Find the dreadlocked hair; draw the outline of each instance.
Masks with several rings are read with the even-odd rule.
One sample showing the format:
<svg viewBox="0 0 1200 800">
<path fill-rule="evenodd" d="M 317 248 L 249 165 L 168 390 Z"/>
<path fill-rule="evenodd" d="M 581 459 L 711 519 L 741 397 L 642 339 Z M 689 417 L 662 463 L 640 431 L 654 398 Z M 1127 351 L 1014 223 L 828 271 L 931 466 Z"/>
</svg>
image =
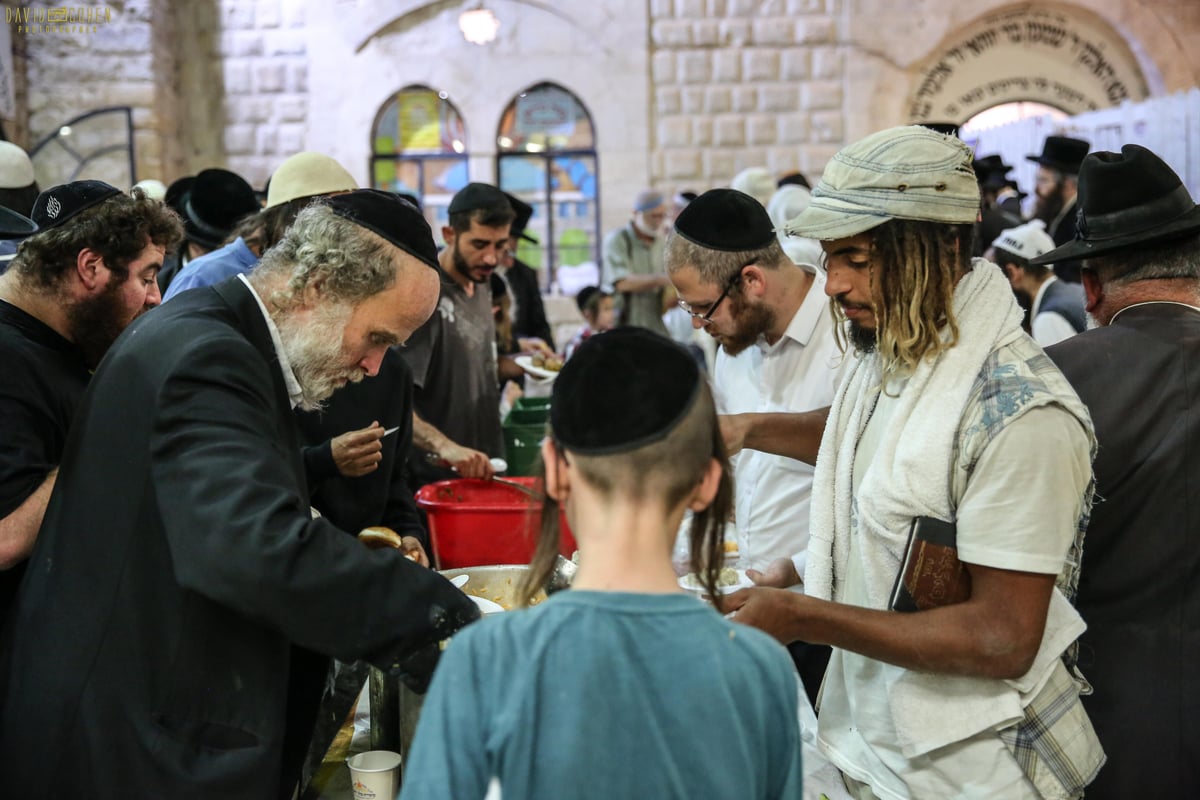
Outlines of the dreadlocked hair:
<svg viewBox="0 0 1200 800">
<path fill-rule="evenodd" d="M 969 269 L 973 226 L 906 220 L 892 220 L 872 230 L 873 310 L 876 322 L 876 344 L 882 363 L 881 379 L 885 387 L 891 379 L 909 377 L 924 358 L 932 359 L 956 344 L 959 332 L 952 305 L 956 281 Z"/>
</svg>

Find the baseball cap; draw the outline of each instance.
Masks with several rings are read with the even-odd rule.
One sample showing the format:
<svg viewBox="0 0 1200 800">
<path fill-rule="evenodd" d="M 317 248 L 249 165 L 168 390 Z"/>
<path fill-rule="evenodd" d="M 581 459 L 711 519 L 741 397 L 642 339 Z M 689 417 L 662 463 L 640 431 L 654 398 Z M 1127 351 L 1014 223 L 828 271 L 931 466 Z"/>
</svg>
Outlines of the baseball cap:
<svg viewBox="0 0 1200 800">
<path fill-rule="evenodd" d="M 1000 248 L 1022 258 L 1029 259 L 1037 258 L 1054 249 L 1056 245 L 1045 229 L 1045 223 L 1041 220 L 1033 220 L 1022 225 L 1004 231 L 990 244 L 994 248 Z"/>
</svg>

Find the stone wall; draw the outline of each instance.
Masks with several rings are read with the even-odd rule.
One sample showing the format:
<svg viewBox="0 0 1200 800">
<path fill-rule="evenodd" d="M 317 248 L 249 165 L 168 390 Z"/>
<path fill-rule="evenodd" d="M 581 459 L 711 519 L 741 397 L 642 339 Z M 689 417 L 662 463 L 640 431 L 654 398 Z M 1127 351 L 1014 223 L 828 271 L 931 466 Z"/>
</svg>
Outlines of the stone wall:
<svg viewBox="0 0 1200 800">
<path fill-rule="evenodd" d="M 255 186 L 262 186 L 279 163 L 289 156 L 306 149 L 310 123 L 308 106 L 309 78 L 306 19 L 309 3 L 292 0 L 220 0 L 220 32 L 219 50 L 223 74 L 223 109 L 225 120 L 222 142 L 227 167 L 243 176 Z"/>
<path fill-rule="evenodd" d="M 839 46 L 836 0 L 650 0 L 653 103 L 650 115 L 653 180 L 660 188 L 701 190 L 727 184 L 744 167 L 763 166 L 777 175 L 796 170 L 816 174 L 844 141 L 844 107 L 846 96 L 842 53 Z"/>
<path fill-rule="evenodd" d="M 160 133 L 165 123 L 155 106 L 156 78 L 151 0 L 131 0 L 127 2 L 79 3 L 74 8 L 95 8 L 105 20 L 92 25 L 69 25 L 62 29 L 31 25 L 29 30 L 13 30 L 14 50 L 22 51 L 27 84 L 26 107 L 30 147 L 77 115 L 106 106 L 132 106 L 137 177 L 154 177 L 159 173 L 163 153 Z M 125 141 L 121 118 L 108 117 L 72 126 L 72 134 L 62 140 L 75 153 L 84 154 Z M 40 184 L 48 185 L 70 179 L 80 165 L 67 148 L 51 145 L 34 161 Z M 86 176 L 102 178 L 125 188 L 130 178 L 126 153 L 114 152 L 97 158 L 81 168 Z M 46 5 L 30 4 L 30 10 L 45 9 Z"/>
<path fill-rule="evenodd" d="M 839 147 L 877 128 L 906 122 L 906 101 L 921 68 L 964 28 L 982 15 L 1029 3 L 987 0 L 966 4 L 945 0 L 603 0 L 541 7 L 516 0 L 488 0 L 504 23 L 497 41 L 483 48 L 465 43 L 457 29 L 458 4 L 423 0 L 142 0 L 83 0 L 74 7 L 109 8 L 112 20 L 85 33 L 13 33 L 14 64 L 25 85 L 15 131 L 28 124 L 27 144 L 37 141 L 74 115 L 112 104 L 133 106 L 139 176 L 169 180 L 211 166 L 228 166 L 260 186 L 281 160 L 304 148 L 333 154 L 365 183 L 373 116 L 391 92 L 413 82 L 446 89 L 468 120 L 472 178 L 494 181 L 495 123 L 512 94 L 545 79 L 561 84 L 579 96 L 597 123 L 602 227 L 610 228 L 625 218 L 630 197 L 647 182 L 671 190 L 723 185 L 746 166 L 764 166 L 777 174 L 798 169 L 815 177 Z M 1078 0 L 1073 3 L 1037 3 L 1093 16 L 1128 43 L 1154 96 L 1200 84 L 1200 3 L 1195 0 Z M 72 165 L 65 152 L 46 152 L 37 162 L 43 183 L 68 178 Z M 122 183 L 129 179 L 118 155 L 93 163 L 83 174 Z M 115 139 L 116 132 L 77 126 L 76 141 L 82 146 Z"/>
</svg>

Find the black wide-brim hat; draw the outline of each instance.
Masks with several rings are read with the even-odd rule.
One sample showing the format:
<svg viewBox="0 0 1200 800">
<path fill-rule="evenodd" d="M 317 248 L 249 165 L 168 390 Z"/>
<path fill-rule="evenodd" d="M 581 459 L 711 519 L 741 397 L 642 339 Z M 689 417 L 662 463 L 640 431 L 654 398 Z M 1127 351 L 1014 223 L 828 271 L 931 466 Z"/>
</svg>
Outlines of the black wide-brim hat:
<svg viewBox="0 0 1200 800">
<path fill-rule="evenodd" d="M 1039 155 L 1027 155 L 1027 160 L 1037 163 L 1048 168 L 1072 175 L 1078 174 L 1080 167 L 1090 148 L 1090 143 L 1085 140 L 1063 136 L 1048 136 L 1043 145 L 1043 152 Z"/>
<path fill-rule="evenodd" d="M 1200 230 L 1200 207 L 1195 203 L 1178 175 L 1154 153 L 1138 145 L 1124 145 L 1120 153 L 1098 152 L 1088 155 L 1081 166 L 1078 187 L 1076 236 L 1074 240 L 1031 261 L 1034 266 L 1063 260 L 1085 259 L 1129 248 L 1178 238 Z"/>
<path fill-rule="evenodd" d="M 260 210 L 261 206 L 253 188 L 240 176 L 230 171 L 218 168 L 203 169 L 182 193 L 178 201 L 178 208 L 184 219 L 187 238 L 211 249 L 216 249 L 222 245 L 241 219 Z"/>
<path fill-rule="evenodd" d="M 511 235 L 525 240 L 537 245 L 539 241 L 525 230 L 531 219 L 534 211 L 533 207 L 510 193 L 504 192 L 516 215 L 511 225 L 510 230 Z"/>
<path fill-rule="evenodd" d="M 977 180 L 982 187 L 992 189 L 997 189 L 1004 186 L 1009 172 L 1014 168 L 1010 165 L 1004 163 L 1000 155 L 995 154 L 976 159 L 971 163 L 976 174 Z"/>
</svg>

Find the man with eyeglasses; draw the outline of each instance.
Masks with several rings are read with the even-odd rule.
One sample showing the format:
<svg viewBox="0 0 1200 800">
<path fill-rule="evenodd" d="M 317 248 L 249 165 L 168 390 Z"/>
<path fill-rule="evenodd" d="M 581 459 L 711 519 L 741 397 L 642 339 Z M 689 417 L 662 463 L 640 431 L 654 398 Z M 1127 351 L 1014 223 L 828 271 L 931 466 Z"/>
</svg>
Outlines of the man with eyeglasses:
<svg viewBox="0 0 1200 800">
<path fill-rule="evenodd" d="M 766 210 L 752 196 L 727 187 L 705 192 L 680 213 L 666 248 L 665 263 L 683 310 L 720 345 L 714 368 L 714 389 L 720 414 L 804 412 L 830 405 L 846 360 L 838 350 L 833 323 L 823 291 L 825 280 L 815 265 L 796 266 L 783 250 Z M 801 585 L 809 535 L 808 514 L 813 468 L 802 461 L 748 449 L 735 458 L 736 522 L 739 562 L 758 585 L 786 588 Z M 831 649 L 795 641 L 789 648 L 811 699 L 815 699 Z"/>
</svg>

